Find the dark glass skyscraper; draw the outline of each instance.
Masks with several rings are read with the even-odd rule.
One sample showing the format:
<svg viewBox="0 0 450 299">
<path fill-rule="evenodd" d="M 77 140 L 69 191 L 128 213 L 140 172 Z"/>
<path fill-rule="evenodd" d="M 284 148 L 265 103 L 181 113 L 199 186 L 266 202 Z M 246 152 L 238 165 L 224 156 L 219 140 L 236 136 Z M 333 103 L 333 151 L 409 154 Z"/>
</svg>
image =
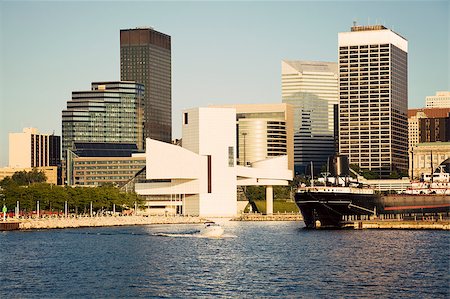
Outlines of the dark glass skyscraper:
<svg viewBox="0 0 450 299">
<path fill-rule="evenodd" d="M 121 80 L 128 81 L 134 81 L 145 85 L 145 115 L 144 136 L 154 139 L 171 143 L 172 119 L 171 86 L 171 37 L 150 28 L 138 28 L 134 29 L 120 30 Z"/>
</svg>

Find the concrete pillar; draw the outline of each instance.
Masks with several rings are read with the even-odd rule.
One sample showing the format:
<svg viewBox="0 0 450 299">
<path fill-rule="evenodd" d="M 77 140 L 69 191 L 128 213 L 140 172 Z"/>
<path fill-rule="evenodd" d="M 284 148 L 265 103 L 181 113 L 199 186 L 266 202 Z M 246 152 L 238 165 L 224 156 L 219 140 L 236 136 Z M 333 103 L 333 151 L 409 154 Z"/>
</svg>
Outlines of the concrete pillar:
<svg viewBox="0 0 450 299">
<path fill-rule="evenodd" d="M 273 186 L 266 186 L 266 214 L 269 215 L 273 214 Z"/>
</svg>

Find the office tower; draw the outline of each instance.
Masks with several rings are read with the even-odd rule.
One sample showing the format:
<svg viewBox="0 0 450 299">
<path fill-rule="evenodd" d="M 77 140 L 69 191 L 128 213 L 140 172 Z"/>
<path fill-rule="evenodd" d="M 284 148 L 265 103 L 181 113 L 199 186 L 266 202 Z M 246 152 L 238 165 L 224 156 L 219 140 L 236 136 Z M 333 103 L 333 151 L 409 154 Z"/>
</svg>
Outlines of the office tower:
<svg viewBox="0 0 450 299">
<path fill-rule="evenodd" d="M 225 105 L 209 106 L 219 108 L 232 108 L 236 109 L 237 140 L 237 165 L 251 165 L 251 163 L 266 159 L 272 157 L 286 155 L 288 156 L 288 166 L 290 170 L 294 170 L 293 125 L 293 108 L 290 104 L 281 103 L 279 104 L 245 104 Z"/>
<path fill-rule="evenodd" d="M 384 177 L 389 176 L 394 169 L 406 173 L 408 168 L 408 160 L 407 83 L 407 40 L 398 34 L 381 25 L 365 26 L 356 26 L 351 27 L 351 32 L 345 32 L 339 33 L 339 79 L 340 85 L 339 110 L 339 145 L 340 153 L 348 156 L 350 164 L 354 164 L 363 169 L 370 170 Z"/>
<path fill-rule="evenodd" d="M 450 108 L 450 92 L 448 91 L 438 91 L 435 96 L 427 96 L 426 99 L 426 108 Z"/>
<path fill-rule="evenodd" d="M 53 134 L 40 134 L 36 128 L 24 128 L 22 133 L 9 133 L 9 166 L 15 168 L 29 168 L 53 166 L 60 166 L 61 137 Z"/>
<path fill-rule="evenodd" d="M 312 161 L 316 171 L 319 171 L 327 162 L 327 158 L 335 153 L 335 139 L 334 107 L 338 102 L 338 76 L 337 63 L 330 62 L 308 61 L 293 61 L 283 60 L 282 65 L 282 101 L 292 105 L 294 110 L 294 164 L 296 173 L 303 173 L 310 172 L 310 166 Z"/>
<path fill-rule="evenodd" d="M 145 138 L 150 138 L 166 142 L 171 142 L 172 119 L 171 86 L 171 37 L 150 28 L 139 28 L 135 29 L 120 30 L 120 48 L 121 80 L 138 82 L 145 86 L 145 119 L 144 134 Z"/>
<path fill-rule="evenodd" d="M 144 122 L 144 85 L 132 82 L 94 82 L 90 91 L 76 91 L 72 92 L 72 99 L 67 102 L 67 109 L 62 111 L 62 115 L 63 157 L 66 158 L 66 151 L 73 148 L 75 142 L 127 143 L 132 143 L 137 145 L 138 149 L 144 149 L 144 136 L 143 132 Z"/>
</svg>

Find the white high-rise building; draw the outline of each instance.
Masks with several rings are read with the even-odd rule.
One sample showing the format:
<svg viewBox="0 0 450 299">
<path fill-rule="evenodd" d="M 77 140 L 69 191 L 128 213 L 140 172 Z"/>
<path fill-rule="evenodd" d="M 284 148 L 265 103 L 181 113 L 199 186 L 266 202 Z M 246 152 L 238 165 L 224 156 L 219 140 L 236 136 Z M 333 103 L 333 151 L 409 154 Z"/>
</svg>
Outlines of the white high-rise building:
<svg viewBox="0 0 450 299">
<path fill-rule="evenodd" d="M 426 99 L 426 108 L 450 108 L 450 92 L 448 91 L 438 91 L 435 96 L 427 96 Z"/>
<path fill-rule="evenodd" d="M 53 166 L 58 166 L 60 163 L 61 137 L 53 134 L 40 134 L 36 128 L 24 128 L 22 133 L 9 133 L 9 166 L 15 168 L 29 168 Z"/>
<path fill-rule="evenodd" d="M 372 26 L 353 26 L 350 32 L 343 32 L 338 34 L 339 52 L 339 149 L 340 153 L 348 156 L 350 164 L 356 164 L 362 169 L 371 170 L 386 177 L 395 169 L 406 173 L 408 168 L 408 151 L 407 90 L 407 61 L 408 43 L 406 39 L 389 29 L 381 25 Z"/>
<path fill-rule="evenodd" d="M 292 105 L 294 110 L 294 163 L 296 172 L 305 173 L 312 161 L 315 168 L 320 169 L 327 161 L 328 156 L 332 155 L 336 152 L 335 139 L 334 108 L 338 103 L 338 74 L 337 63 L 330 62 L 308 61 L 294 61 L 284 60 L 281 65 L 282 67 L 282 101 Z"/>
</svg>

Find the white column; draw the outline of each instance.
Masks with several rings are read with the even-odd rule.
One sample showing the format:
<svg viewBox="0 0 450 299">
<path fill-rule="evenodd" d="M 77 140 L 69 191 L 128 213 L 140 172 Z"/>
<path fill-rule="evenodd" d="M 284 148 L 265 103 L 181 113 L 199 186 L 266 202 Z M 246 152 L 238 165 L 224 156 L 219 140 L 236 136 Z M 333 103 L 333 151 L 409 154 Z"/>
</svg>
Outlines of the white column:
<svg viewBox="0 0 450 299">
<path fill-rule="evenodd" d="M 269 215 L 273 214 L 273 186 L 266 186 L 266 214 Z"/>
</svg>

